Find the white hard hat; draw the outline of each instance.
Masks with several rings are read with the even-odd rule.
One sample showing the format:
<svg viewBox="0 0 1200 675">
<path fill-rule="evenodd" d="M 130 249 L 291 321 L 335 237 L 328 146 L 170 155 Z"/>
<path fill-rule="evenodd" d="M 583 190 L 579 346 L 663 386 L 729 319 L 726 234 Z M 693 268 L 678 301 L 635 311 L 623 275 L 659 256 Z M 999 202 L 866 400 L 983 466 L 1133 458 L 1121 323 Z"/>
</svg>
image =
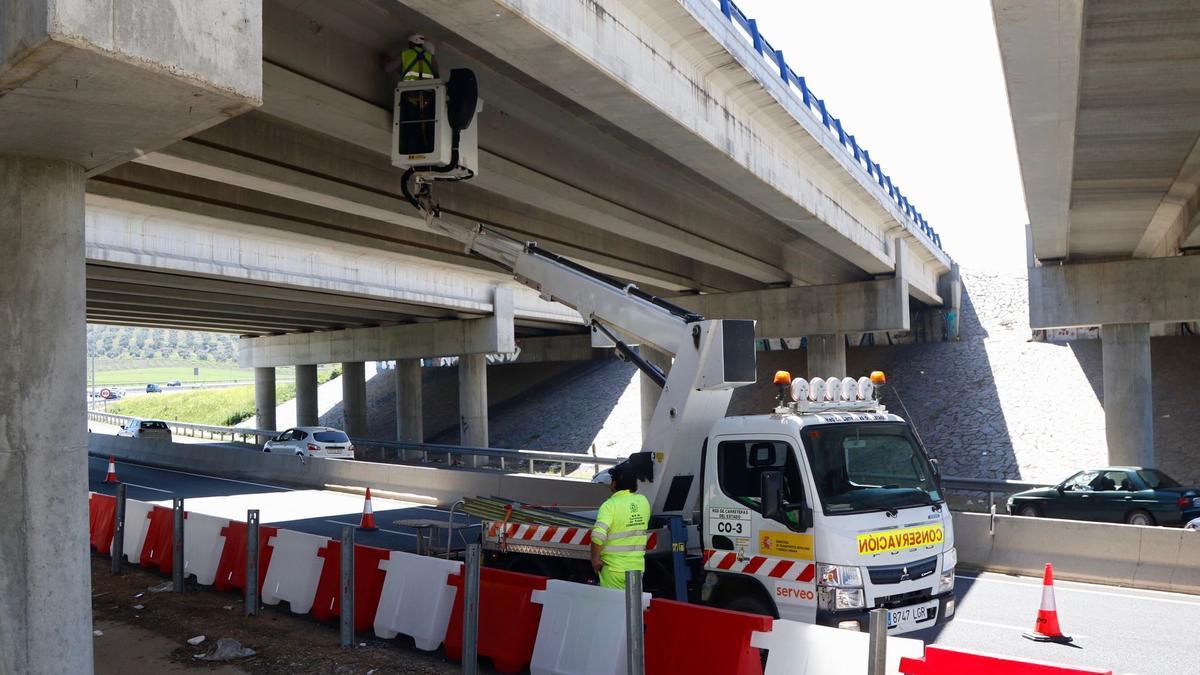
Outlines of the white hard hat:
<svg viewBox="0 0 1200 675">
<path fill-rule="evenodd" d="M 606 469 L 596 474 L 591 480 L 592 483 L 603 484 L 611 484 L 612 480 L 611 473 Z"/>
<path fill-rule="evenodd" d="M 417 45 L 425 45 L 425 36 L 418 33 L 416 33 L 409 36 L 408 41 L 410 44 Z"/>
</svg>

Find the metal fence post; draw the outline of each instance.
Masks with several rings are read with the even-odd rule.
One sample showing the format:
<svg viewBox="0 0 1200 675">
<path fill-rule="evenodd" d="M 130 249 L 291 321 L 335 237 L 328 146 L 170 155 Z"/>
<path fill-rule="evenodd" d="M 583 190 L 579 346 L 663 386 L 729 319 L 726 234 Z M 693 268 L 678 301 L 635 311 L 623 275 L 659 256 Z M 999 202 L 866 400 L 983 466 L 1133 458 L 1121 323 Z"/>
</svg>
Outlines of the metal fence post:
<svg viewBox="0 0 1200 675">
<path fill-rule="evenodd" d="M 185 518 L 184 503 L 183 498 L 173 498 L 173 505 L 174 528 L 173 535 L 172 568 L 173 590 L 176 594 L 184 592 L 184 573 L 185 559 L 184 536 L 184 522 Z"/>
<path fill-rule="evenodd" d="M 259 551 L 260 547 L 259 530 L 259 509 L 249 509 L 247 513 L 247 546 L 245 588 L 244 600 L 246 616 L 256 616 L 258 612 L 259 584 Z"/>
<path fill-rule="evenodd" d="M 117 489 L 114 523 L 114 533 L 110 551 L 112 558 L 112 565 L 111 570 L 114 575 L 121 574 L 124 553 L 123 551 L 127 494 L 127 487 L 125 483 L 119 483 Z"/>
<path fill-rule="evenodd" d="M 886 671 L 887 609 L 872 609 L 869 613 L 869 650 L 868 675 L 884 675 Z"/>
<path fill-rule="evenodd" d="M 355 606 L 354 608 L 355 592 L 354 560 L 355 546 L 354 539 L 355 527 L 348 525 L 342 528 L 341 541 L 341 553 L 340 574 L 341 578 L 340 595 L 340 627 L 341 647 L 346 648 L 354 646 Z"/>
<path fill-rule="evenodd" d="M 464 585 L 462 671 L 465 675 L 477 675 L 478 670 L 477 655 L 477 648 L 481 554 L 481 546 L 477 543 L 471 543 L 467 549 Z"/>
<path fill-rule="evenodd" d="M 627 674 L 632 675 L 644 675 L 644 644 L 643 621 L 642 592 L 642 572 L 634 570 L 626 571 L 626 591 L 625 600 L 626 610 Z"/>
</svg>

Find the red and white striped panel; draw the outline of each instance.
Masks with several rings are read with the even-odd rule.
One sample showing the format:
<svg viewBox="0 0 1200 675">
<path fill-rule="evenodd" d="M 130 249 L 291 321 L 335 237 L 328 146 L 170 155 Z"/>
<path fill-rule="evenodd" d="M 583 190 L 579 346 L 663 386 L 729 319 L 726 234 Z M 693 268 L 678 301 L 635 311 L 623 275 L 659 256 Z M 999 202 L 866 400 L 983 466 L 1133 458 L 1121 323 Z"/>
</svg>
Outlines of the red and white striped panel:
<svg viewBox="0 0 1200 675">
<path fill-rule="evenodd" d="M 706 569 L 735 572 L 790 581 L 811 582 L 815 575 L 815 567 L 813 563 L 761 556 L 752 556 L 743 560 L 738 560 L 737 552 L 706 549 L 704 553 Z"/>
<path fill-rule="evenodd" d="M 493 522 L 488 531 L 488 537 L 498 537 L 502 526 L 504 526 L 504 539 L 546 543 L 556 543 L 572 545 L 591 545 L 591 528 L 582 528 L 510 523 L 503 525 L 498 522 Z M 647 543 L 646 549 L 654 549 L 657 543 L 657 532 L 650 532 Z"/>
</svg>

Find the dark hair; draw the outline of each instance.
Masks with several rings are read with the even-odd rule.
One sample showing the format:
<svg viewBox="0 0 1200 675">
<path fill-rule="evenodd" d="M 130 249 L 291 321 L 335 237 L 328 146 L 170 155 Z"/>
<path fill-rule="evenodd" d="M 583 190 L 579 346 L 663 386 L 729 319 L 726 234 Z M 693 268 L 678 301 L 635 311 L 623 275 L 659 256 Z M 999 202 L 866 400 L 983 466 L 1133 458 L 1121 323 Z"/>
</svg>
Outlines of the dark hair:
<svg viewBox="0 0 1200 675">
<path fill-rule="evenodd" d="M 618 490 L 628 490 L 633 492 L 637 492 L 637 479 L 635 474 L 630 468 L 623 465 L 619 465 L 613 467 L 610 471 L 613 486 Z"/>
</svg>

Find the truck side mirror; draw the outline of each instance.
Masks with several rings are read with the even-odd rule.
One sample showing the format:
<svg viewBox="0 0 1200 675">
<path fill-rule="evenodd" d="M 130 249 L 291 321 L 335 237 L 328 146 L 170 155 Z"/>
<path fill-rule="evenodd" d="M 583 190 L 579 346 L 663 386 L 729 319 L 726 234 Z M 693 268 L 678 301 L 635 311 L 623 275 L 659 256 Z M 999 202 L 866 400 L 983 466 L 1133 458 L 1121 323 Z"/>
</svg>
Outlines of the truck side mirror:
<svg viewBox="0 0 1200 675">
<path fill-rule="evenodd" d="M 784 485 L 782 472 L 776 471 L 768 471 L 760 474 L 760 494 L 762 515 L 766 518 L 773 519 L 780 519 L 783 515 L 783 489 Z"/>
</svg>

